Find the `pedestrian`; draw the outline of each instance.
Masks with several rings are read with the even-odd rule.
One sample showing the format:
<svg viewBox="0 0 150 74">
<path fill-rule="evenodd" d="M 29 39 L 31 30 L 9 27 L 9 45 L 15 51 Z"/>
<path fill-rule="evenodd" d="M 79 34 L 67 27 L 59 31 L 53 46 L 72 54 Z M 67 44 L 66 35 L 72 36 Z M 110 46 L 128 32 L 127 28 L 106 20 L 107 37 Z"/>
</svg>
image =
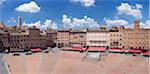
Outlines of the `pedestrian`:
<svg viewBox="0 0 150 74">
<path fill-rule="evenodd" d="M 89 54 L 90 53 L 86 52 L 85 55 L 84 59 L 87 59 Z"/>
<path fill-rule="evenodd" d="M 102 60 L 101 59 L 101 52 L 99 55 L 98 61 Z"/>
<path fill-rule="evenodd" d="M 109 46 L 107 46 L 106 49 L 106 55 L 108 55 L 109 50 Z"/>
</svg>

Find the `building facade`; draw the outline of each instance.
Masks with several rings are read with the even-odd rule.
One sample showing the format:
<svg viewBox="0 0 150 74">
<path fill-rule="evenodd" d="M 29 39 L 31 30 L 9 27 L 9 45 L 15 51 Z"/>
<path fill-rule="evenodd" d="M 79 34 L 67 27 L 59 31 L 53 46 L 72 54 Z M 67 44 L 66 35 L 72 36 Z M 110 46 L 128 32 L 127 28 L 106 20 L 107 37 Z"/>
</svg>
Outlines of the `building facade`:
<svg viewBox="0 0 150 74">
<path fill-rule="evenodd" d="M 17 26 L 11 27 L 0 27 L 0 48 L 7 49 L 10 51 L 23 51 L 28 50 L 32 48 L 40 48 L 45 49 L 46 47 L 52 45 L 50 44 L 54 42 L 52 41 L 56 41 L 57 37 L 56 36 L 57 33 L 56 32 L 54 33 L 50 33 L 50 34 L 44 31 L 40 31 L 39 29 L 34 26 L 29 28 L 30 27 L 25 26 L 24 25 L 22 29 L 21 24 L 21 19 L 19 16 L 18 21 L 19 22 Z"/>
<path fill-rule="evenodd" d="M 75 47 L 77 46 L 78 48 L 78 46 L 81 47 L 85 45 L 86 45 L 86 31 L 88 30 L 71 30 L 69 36 L 70 40 L 69 41 L 70 46 Z"/>
<path fill-rule="evenodd" d="M 109 46 L 109 41 L 108 43 L 109 36 L 108 38 L 109 34 L 108 33 L 109 31 L 105 29 L 104 30 L 102 29 L 98 30 L 89 30 L 87 31 L 86 40 L 87 45 L 91 47 L 104 47 Z"/>
<path fill-rule="evenodd" d="M 148 29 L 140 28 L 140 22 L 137 20 L 134 21 L 134 27 L 133 29 L 129 28 L 119 27 L 114 27 L 110 30 L 107 30 L 109 29 L 103 27 L 99 29 L 88 30 L 72 30 L 74 29 L 66 30 L 57 30 L 59 31 L 53 30 L 46 30 L 42 31 L 34 26 L 29 28 L 30 27 L 25 26 L 21 27 L 21 18 L 18 18 L 18 22 L 17 26 L 9 27 L 5 27 L 3 23 L 0 24 L 0 51 L 4 49 L 8 49 L 11 51 L 21 51 L 28 50 L 32 48 L 40 48 L 44 49 L 51 46 L 55 43 L 61 44 L 66 47 L 82 46 L 87 45 L 91 47 L 104 47 L 108 46 L 111 48 L 117 47 L 119 48 L 130 49 L 134 48 L 139 49 L 149 49 L 150 51 L 150 28 Z"/>
<path fill-rule="evenodd" d="M 29 37 L 30 43 L 29 47 L 33 48 L 38 47 L 42 46 L 41 45 L 40 43 L 41 39 L 43 39 L 40 34 L 40 30 L 38 29 L 34 26 L 33 28 L 29 28 Z M 42 34 L 42 36 L 43 36 L 43 35 Z"/>
<path fill-rule="evenodd" d="M 135 20 L 134 23 L 134 28 L 132 29 L 123 29 L 122 32 L 123 38 L 121 39 L 123 39 L 122 43 L 123 43 L 122 47 L 126 49 L 136 48 L 139 49 L 150 49 L 150 29 L 146 29 L 140 28 L 140 22 L 137 20 Z"/>
<path fill-rule="evenodd" d="M 47 39 L 46 37 L 47 45 L 47 47 L 49 47 L 53 45 L 55 43 L 57 43 L 57 31 L 53 30 L 45 30 L 45 31 L 47 35 L 46 34 Z"/>
<path fill-rule="evenodd" d="M 57 31 L 57 43 L 62 45 L 63 46 L 69 47 L 69 31 L 71 30 L 61 30 Z"/>
<path fill-rule="evenodd" d="M 122 29 L 116 26 L 114 28 L 113 26 L 111 30 L 109 30 L 109 36 L 107 37 L 109 37 L 108 41 L 110 45 L 110 48 L 122 48 L 122 35 L 120 31 Z"/>
</svg>

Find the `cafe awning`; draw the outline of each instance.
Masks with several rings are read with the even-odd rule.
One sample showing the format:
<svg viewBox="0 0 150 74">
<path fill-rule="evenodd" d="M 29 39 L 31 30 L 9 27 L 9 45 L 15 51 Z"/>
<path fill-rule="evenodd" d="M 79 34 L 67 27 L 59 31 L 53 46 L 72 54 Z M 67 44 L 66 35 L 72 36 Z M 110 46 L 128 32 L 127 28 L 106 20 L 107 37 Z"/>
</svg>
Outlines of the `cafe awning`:
<svg viewBox="0 0 150 74">
<path fill-rule="evenodd" d="M 143 55 L 147 55 L 150 56 L 150 51 L 147 51 L 143 53 Z"/>
<path fill-rule="evenodd" d="M 73 50 L 81 51 L 82 50 L 86 50 L 86 48 L 78 47 L 73 47 Z"/>
<path fill-rule="evenodd" d="M 39 48 L 33 48 L 35 49 L 30 49 L 31 52 L 41 52 L 43 50 Z"/>
<path fill-rule="evenodd" d="M 125 52 L 121 49 L 123 48 L 110 48 L 110 50 L 108 51 L 115 52 Z"/>
<path fill-rule="evenodd" d="M 142 50 L 135 49 L 131 49 L 126 52 L 131 53 L 140 53 L 141 51 Z"/>
<path fill-rule="evenodd" d="M 91 47 L 87 50 L 90 51 L 98 51 L 103 52 L 107 49 L 106 48 L 102 47 Z"/>
</svg>

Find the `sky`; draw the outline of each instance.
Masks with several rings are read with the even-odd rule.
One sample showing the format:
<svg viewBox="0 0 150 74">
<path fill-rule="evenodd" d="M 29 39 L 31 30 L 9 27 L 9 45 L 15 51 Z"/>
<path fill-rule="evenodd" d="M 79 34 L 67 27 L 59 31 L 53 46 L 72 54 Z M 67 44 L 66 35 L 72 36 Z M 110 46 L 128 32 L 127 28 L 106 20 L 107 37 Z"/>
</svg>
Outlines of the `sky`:
<svg viewBox="0 0 150 74">
<path fill-rule="evenodd" d="M 68 28 L 95 28 L 105 25 L 103 24 L 107 24 L 107 26 L 114 26 L 123 25 L 128 28 L 132 28 L 134 20 L 136 19 L 140 20 L 141 27 L 144 28 L 150 28 L 149 10 L 150 10 L 149 6 L 150 1 L 148 0 L 0 0 L 0 22 L 4 22 L 7 26 L 13 26 L 17 24 L 17 20 L 18 16 L 22 17 L 22 25 L 30 26 L 34 26 L 32 25 L 39 27 L 40 29 L 55 28 L 53 29 Z"/>
</svg>

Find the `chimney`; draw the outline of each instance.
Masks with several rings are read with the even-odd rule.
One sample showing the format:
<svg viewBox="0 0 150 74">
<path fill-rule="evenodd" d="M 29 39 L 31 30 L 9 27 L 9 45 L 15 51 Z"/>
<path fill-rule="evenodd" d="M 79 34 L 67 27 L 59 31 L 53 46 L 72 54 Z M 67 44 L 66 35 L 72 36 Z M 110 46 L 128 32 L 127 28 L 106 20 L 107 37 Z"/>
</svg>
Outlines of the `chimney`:
<svg viewBox="0 0 150 74">
<path fill-rule="evenodd" d="M 21 23 L 22 19 L 19 15 L 18 20 L 18 32 L 21 32 L 21 27 L 22 21 Z"/>
</svg>

